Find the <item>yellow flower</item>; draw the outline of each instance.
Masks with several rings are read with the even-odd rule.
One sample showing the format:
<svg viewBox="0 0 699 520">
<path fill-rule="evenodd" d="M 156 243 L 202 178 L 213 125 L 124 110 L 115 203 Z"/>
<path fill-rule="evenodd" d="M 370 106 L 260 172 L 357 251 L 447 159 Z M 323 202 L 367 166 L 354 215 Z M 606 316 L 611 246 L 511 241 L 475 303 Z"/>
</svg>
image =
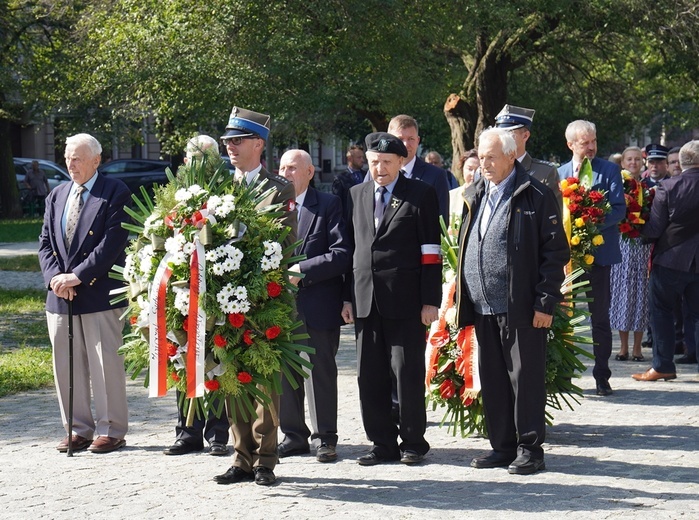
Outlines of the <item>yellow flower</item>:
<svg viewBox="0 0 699 520">
<path fill-rule="evenodd" d="M 586 265 L 591 265 L 594 261 L 594 256 L 589 254 L 588 254 L 584 256 L 584 261 Z"/>
<path fill-rule="evenodd" d="M 570 242 L 571 245 L 575 246 L 579 245 L 581 240 L 579 236 L 576 235 L 571 237 Z"/>
<path fill-rule="evenodd" d="M 580 228 L 585 226 L 585 222 L 584 222 L 583 218 L 579 217 L 580 218 L 576 218 L 574 222 L 576 227 Z"/>
<path fill-rule="evenodd" d="M 621 173 L 624 180 L 628 180 L 632 178 L 633 178 L 631 173 L 627 170 L 626 169 L 622 169 Z"/>
<path fill-rule="evenodd" d="M 568 183 L 567 179 L 562 179 L 564 180 L 560 181 L 560 189 L 563 190 L 567 188 L 568 187 Z"/>
<path fill-rule="evenodd" d="M 637 224 L 644 224 L 647 222 L 644 219 L 639 217 L 636 221 Z"/>
<path fill-rule="evenodd" d="M 604 239 L 602 235 L 595 235 L 592 239 L 592 244 L 596 246 L 600 246 L 600 245 L 604 244 Z"/>
<path fill-rule="evenodd" d="M 576 183 L 574 183 L 567 187 L 572 191 L 576 191 L 578 189 L 579 185 Z"/>
</svg>

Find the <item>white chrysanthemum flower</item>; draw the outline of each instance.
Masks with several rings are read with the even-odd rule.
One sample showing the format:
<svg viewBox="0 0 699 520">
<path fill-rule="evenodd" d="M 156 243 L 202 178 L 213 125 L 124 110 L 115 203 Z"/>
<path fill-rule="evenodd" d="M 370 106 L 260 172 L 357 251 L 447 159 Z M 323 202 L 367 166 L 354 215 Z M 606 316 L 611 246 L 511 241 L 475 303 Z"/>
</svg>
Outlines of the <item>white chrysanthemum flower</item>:
<svg viewBox="0 0 699 520">
<path fill-rule="evenodd" d="M 146 234 L 154 229 L 163 225 L 164 224 L 163 220 L 156 215 L 152 214 L 145 220 L 144 225 L 144 231 Z"/>
<path fill-rule="evenodd" d="M 206 252 L 205 257 L 208 262 L 215 262 L 219 257 L 218 249 L 214 249 Z"/>
<path fill-rule="evenodd" d="M 193 196 L 197 196 L 202 194 L 207 193 L 202 187 L 196 184 L 192 184 L 188 189 L 188 190 Z"/>
<path fill-rule="evenodd" d="M 151 272 L 154 266 L 154 258 L 149 255 L 144 255 L 141 259 L 139 266 L 139 268 L 143 276 L 148 276 Z"/>
<path fill-rule="evenodd" d="M 180 234 L 172 237 L 167 238 L 165 242 L 165 250 L 169 253 L 173 254 L 177 252 L 182 250 L 183 247 L 186 242 L 184 235 Z"/>
<path fill-rule="evenodd" d="M 228 297 L 230 297 L 234 294 L 234 290 L 232 285 L 233 284 L 229 283 L 222 288 L 220 292 L 224 294 Z"/>
<path fill-rule="evenodd" d="M 240 266 L 240 262 L 237 262 L 230 258 L 227 258 L 223 261 L 222 266 L 224 271 L 227 272 L 231 272 L 237 270 Z"/>
<path fill-rule="evenodd" d="M 264 244 L 265 249 L 265 253 L 263 253 L 267 256 L 271 256 L 278 253 L 281 253 L 282 249 L 281 250 L 281 246 L 278 242 L 270 241 L 265 241 Z"/>
<path fill-rule="evenodd" d="M 237 286 L 233 291 L 233 295 L 234 295 L 236 299 L 241 300 L 247 299 L 248 293 L 246 287 L 242 286 Z"/>
<path fill-rule="evenodd" d="M 195 247 L 194 243 L 190 242 L 188 242 L 184 244 L 183 248 L 183 252 L 188 255 L 192 254 L 196 247 Z"/>
<path fill-rule="evenodd" d="M 134 280 L 136 276 L 135 262 L 134 255 L 130 254 L 126 256 L 124 267 L 123 276 L 126 281 L 130 282 Z"/>
<path fill-rule="evenodd" d="M 177 310 L 184 316 L 188 315 L 189 311 L 189 292 L 182 290 L 175 290 L 175 298 L 174 305 Z"/>
<path fill-rule="evenodd" d="M 224 274 L 225 271 L 222 263 L 215 263 L 211 265 L 211 269 L 212 273 L 216 276 L 220 276 Z"/>
<path fill-rule="evenodd" d="M 448 309 L 445 314 L 445 320 L 448 324 L 453 325 L 455 324 L 456 318 L 456 310 L 453 306 L 452 308 Z"/>
<path fill-rule="evenodd" d="M 188 259 L 187 255 L 183 252 L 182 251 L 178 251 L 171 256 L 170 261 L 173 265 L 184 265 L 188 264 Z"/>
<path fill-rule="evenodd" d="M 207 203 L 207 208 L 208 208 L 210 212 L 215 212 L 215 210 L 222 202 L 222 198 L 217 195 L 213 195 L 208 198 Z"/>
<path fill-rule="evenodd" d="M 239 310 L 238 312 L 242 313 L 246 313 L 250 310 L 251 306 L 250 302 L 247 300 L 243 300 L 239 301 Z"/>
<path fill-rule="evenodd" d="M 185 202 L 192 198 L 192 193 L 186 189 L 181 188 L 176 191 L 175 196 L 175 200 L 179 202 Z"/>
</svg>

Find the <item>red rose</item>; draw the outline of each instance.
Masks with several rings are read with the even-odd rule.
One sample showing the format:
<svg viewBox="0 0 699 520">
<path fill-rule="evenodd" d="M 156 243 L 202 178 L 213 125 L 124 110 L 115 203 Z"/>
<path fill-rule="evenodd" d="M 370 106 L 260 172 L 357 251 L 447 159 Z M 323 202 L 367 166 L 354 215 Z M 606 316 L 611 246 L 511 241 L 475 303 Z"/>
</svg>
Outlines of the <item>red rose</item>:
<svg viewBox="0 0 699 520">
<path fill-rule="evenodd" d="M 172 381 L 178 382 L 180 381 L 180 377 L 178 376 L 177 372 L 173 371 L 172 373 L 171 371 L 171 378 L 174 380 Z"/>
<path fill-rule="evenodd" d="M 636 200 L 632 200 L 628 205 L 628 211 L 635 212 L 640 212 L 642 208 L 641 207 Z"/>
<path fill-rule="evenodd" d="M 219 389 L 220 388 L 220 384 L 218 380 L 212 379 L 214 380 L 208 380 L 204 382 L 204 384 L 205 388 L 209 391 L 215 391 Z"/>
<path fill-rule="evenodd" d="M 268 340 L 272 340 L 276 338 L 280 335 L 281 331 L 281 329 L 279 326 L 275 325 L 275 326 L 270 327 L 266 330 L 265 334 Z"/>
<path fill-rule="evenodd" d="M 251 382 L 252 381 L 252 377 L 250 373 L 243 371 L 242 371 L 237 374 L 238 381 L 239 380 L 242 384 L 246 384 Z"/>
<path fill-rule="evenodd" d="M 620 233 L 625 234 L 632 230 L 632 226 L 627 222 L 623 222 L 619 224 L 619 229 Z"/>
<path fill-rule="evenodd" d="M 216 347 L 222 348 L 226 346 L 227 342 L 226 338 L 219 334 L 216 334 L 213 339 L 214 343 Z"/>
<path fill-rule="evenodd" d="M 267 292 L 269 296 L 273 298 L 277 297 L 281 294 L 282 290 L 282 289 L 281 285 L 275 282 L 269 282 L 267 285 Z"/>
<path fill-rule="evenodd" d="M 241 328 L 245 320 L 245 318 L 244 314 L 238 313 L 228 314 L 228 320 L 231 325 L 232 326 L 236 328 Z"/>
<path fill-rule="evenodd" d="M 604 200 L 604 194 L 598 191 L 590 191 L 589 193 L 589 197 L 592 202 L 596 204 Z"/>
<path fill-rule="evenodd" d="M 580 208 L 579 204 L 573 203 L 571 202 L 568 207 L 571 214 L 577 214 L 577 213 L 580 209 Z"/>
<path fill-rule="evenodd" d="M 455 395 L 456 391 L 455 385 L 453 381 L 447 378 L 439 387 L 440 395 L 444 400 L 449 399 Z"/>
<path fill-rule="evenodd" d="M 567 178 L 568 185 L 579 184 L 579 178 L 575 177 L 571 177 Z"/>
<path fill-rule="evenodd" d="M 184 331 L 188 331 L 188 323 L 189 317 L 187 316 L 186 318 L 185 316 L 182 327 Z"/>
<path fill-rule="evenodd" d="M 169 357 L 174 357 L 177 353 L 178 347 L 174 344 L 168 341 L 167 346 L 167 353 Z"/>
<path fill-rule="evenodd" d="M 243 342 L 249 346 L 253 344 L 252 331 L 248 329 L 248 330 L 245 331 L 243 335 Z"/>
</svg>

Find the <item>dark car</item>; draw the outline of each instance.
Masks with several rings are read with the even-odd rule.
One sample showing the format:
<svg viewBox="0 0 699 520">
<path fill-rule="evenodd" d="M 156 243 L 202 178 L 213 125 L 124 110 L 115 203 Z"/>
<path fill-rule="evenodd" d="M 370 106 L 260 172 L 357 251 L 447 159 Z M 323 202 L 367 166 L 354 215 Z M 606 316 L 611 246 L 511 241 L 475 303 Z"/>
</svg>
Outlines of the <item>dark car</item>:
<svg viewBox="0 0 699 520">
<path fill-rule="evenodd" d="M 106 176 L 122 180 L 134 194 L 140 194 L 140 187 L 142 186 L 151 194 L 154 185 L 162 185 L 167 183 L 166 169 L 170 167 L 170 162 L 158 160 L 140 159 L 119 159 L 110 161 L 102 165 L 98 168 L 99 172 Z"/>
</svg>

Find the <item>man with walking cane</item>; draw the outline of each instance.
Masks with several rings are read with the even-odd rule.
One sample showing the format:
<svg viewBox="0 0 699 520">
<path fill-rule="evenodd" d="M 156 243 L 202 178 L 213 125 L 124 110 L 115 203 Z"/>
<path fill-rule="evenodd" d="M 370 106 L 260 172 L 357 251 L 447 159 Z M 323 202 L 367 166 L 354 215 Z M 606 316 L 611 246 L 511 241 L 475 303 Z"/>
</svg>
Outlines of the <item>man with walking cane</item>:
<svg viewBox="0 0 699 520">
<path fill-rule="evenodd" d="M 47 199 L 43 225 L 40 237 L 39 258 L 47 290 L 46 311 L 49 335 L 53 349 L 54 376 L 62 419 L 68 436 L 56 446 L 59 452 L 88 450 L 94 453 L 107 453 L 125 446 L 128 418 L 123 359 L 116 353 L 122 342 L 123 323 L 120 319 L 125 301 L 115 305 L 110 304 L 110 291 L 121 286 L 121 282 L 108 277 L 113 265 L 124 265 L 128 232 L 121 226 L 128 218 L 124 210 L 130 199 L 130 191 L 121 181 L 105 177 L 97 172 L 102 150 L 100 143 L 89 134 L 77 134 L 66 139 L 65 160 L 73 182 L 62 185 L 52 191 Z M 91 386 L 94 397 L 95 418 L 91 410 Z"/>
</svg>

